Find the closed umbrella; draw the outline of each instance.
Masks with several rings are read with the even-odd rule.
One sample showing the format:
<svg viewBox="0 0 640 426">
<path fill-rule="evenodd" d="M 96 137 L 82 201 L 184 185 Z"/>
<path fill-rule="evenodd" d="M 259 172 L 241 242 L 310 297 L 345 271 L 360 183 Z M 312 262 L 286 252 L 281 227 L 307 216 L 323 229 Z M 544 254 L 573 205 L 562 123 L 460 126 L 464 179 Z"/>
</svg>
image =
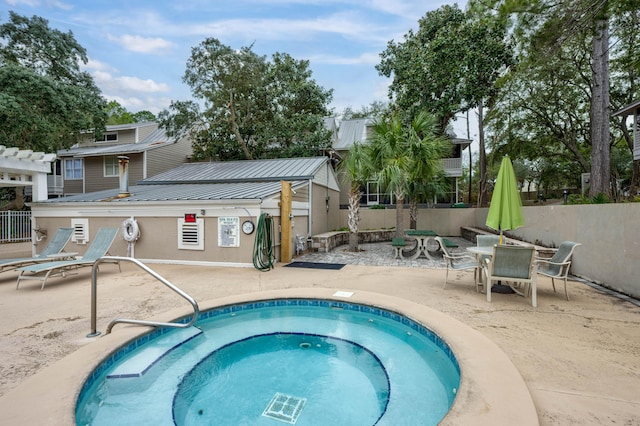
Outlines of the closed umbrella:
<svg viewBox="0 0 640 426">
<path fill-rule="evenodd" d="M 495 185 L 486 222 L 487 226 L 500 232 L 500 244 L 503 244 L 503 230 L 512 230 L 524 225 L 524 220 L 522 214 L 522 208 L 520 194 L 511 161 L 509 157 L 504 156 L 498 174 Z M 514 293 L 509 285 L 495 284 L 490 291 L 500 293 Z"/>
<path fill-rule="evenodd" d="M 524 225 L 524 220 L 522 214 L 522 207 L 520 193 L 517 187 L 517 182 L 511 161 L 509 157 L 505 156 L 502 161 L 497 178 L 491 201 L 486 223 L 487 226 L 500 232 L 500 242 L 502 245 L 502 235 L 504 230 L 512 230 Z"/>
</svg>

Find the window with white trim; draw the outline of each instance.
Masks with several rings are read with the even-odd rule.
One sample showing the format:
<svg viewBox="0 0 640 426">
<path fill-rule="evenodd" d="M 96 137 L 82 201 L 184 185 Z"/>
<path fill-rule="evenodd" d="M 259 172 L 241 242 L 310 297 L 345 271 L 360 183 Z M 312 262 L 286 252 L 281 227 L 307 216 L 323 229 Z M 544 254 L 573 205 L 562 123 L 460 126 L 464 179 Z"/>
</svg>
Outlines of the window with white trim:
<svg viewBox="0 0 640 426">
<path fill-rule="evenodd" d="M 80 244 L 87 244 L 89 241 L 89 220 L 85 218 L 79 218 L 75 219 L 71 219 L 71 227 L 73 228 L 73 232 L 71 237 L 71 241 Z"/>
<path fill-rule="evenodd" d="M 186 222 L 184 218 L 178 218 L 178 249 L 191 250 L 204 250 L 204 219 L 198 217 L 195 222 Z"/>
<path fill-rule="evenodd" d="M 96 143 L 113 142 L 117 142 L 118 140 L 118 136 L 117 132 L 106 132 L 104 133 L 103 133 L 101 138 L 96 138 L 95 141 Z"/>
<path fill-rule="evenodd" d="M 75 158 L 71 159 L 64 159 L 64 178 L 67 180 L 78 180 L 83 178 L 84 163 L 82 158 Z"/>
<path fill-rule="evenodd" d="M 117 156 L 104 156 L 104 177 L 115 177 L 119 176 L 119 161 Z"/>
</svg>

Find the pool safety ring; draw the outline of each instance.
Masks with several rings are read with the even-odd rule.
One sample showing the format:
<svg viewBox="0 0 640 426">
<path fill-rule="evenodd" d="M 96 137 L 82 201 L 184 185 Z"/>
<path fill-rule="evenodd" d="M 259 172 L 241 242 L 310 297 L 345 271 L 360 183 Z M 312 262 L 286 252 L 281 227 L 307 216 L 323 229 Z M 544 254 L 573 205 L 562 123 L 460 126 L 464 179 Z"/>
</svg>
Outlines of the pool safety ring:
<svg viewBox="0 0 640 426">
<path fill-rule="evenodd" d="M 122 224 L 122 235 L 125 241 L 130 242 L 135 242 L 140 236 L 140 232 L 139 227 L 136 220 L 131 218 L 125 220 Z"/>
</svg>

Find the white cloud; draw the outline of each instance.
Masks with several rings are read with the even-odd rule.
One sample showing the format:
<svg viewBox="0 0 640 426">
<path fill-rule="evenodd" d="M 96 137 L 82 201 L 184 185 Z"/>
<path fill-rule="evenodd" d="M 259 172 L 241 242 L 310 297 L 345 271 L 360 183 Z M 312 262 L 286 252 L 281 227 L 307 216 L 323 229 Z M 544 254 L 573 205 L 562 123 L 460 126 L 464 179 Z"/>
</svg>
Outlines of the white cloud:
<svg viewBox="0 0 640 426">
<path fill-rule="evenodd" d="M 86 65 L 82 64 L 81 63 L 81 67 L 90 71 L 92 70 L 106 72 L 108 73 L 117 72 L 117 69 L 106 63 L 90 58 L 89 59 Z"/>
<path fill-rule="evenodd" d="M 160 38 L 149 38 L 133 35 L 123 35 L 118 37 L 112 36 L 108 36 L 109 39 L 116 41 L 122 45 L 126 49 L 134 52 L 145 53 L 151 53 L 160 54 L 166 52 L 167 49 L 173 48 L 175 44 L 164 39 Z"/>
<path fill-rule="evenodd" d="M 123 90 L 129 90 L 150 93 L 163 92 L 167 92 L 170 90 L 168 85 L 164 83 L 158 83 L 150 79 L 142 79 L 135 77 L 124 76 L 115 78 L 114 81 L 118 83 Z"/>
<path fill-rule="evenodd" d="M 134 113 L 142 110 L 146 110 L 151 112 L 156 115 L 163 110 L 168 108 L 171 102 L 171 99 L 166 97 L 147 97 L 143 98 L 134 96 L 123 96 L 111 94 L 104 94 L 105 98 L 110 101 L 113 100 L 117 102 L 127 110 Z"/>
<path fill-rule="evenodd" d="M 375 25 L 362 19 L 359 13 L 344 12 L 311 19 L 230 19 L 201 24 L 193 24 L 187 29 L 180 29 L 192 35 L 207 35 L 215 34 L 227 37 L 234 37 L 241 36 L 248 39 L 267 40 L 314 39 L 319 34 L 332 34 L 349 38 L 363 40 L 371 40 L 386 43 L 388 36 L 384 25 L 379 23 Z"/>
</svg>

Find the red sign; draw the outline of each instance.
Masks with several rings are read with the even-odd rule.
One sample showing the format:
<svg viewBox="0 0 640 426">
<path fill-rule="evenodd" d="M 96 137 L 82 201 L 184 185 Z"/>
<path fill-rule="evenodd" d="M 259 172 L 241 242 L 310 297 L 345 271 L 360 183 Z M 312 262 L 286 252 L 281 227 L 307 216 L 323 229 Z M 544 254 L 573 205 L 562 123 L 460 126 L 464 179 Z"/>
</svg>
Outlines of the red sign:
<svg viewBox="0 0 640 426">
<path fill-rule="evenodd" d="M 196 214 L 194 213 L 187 213 L 184 215 L 184 219 L 186 223 L 195 223 L 196 221 Z"/>
</svg>

